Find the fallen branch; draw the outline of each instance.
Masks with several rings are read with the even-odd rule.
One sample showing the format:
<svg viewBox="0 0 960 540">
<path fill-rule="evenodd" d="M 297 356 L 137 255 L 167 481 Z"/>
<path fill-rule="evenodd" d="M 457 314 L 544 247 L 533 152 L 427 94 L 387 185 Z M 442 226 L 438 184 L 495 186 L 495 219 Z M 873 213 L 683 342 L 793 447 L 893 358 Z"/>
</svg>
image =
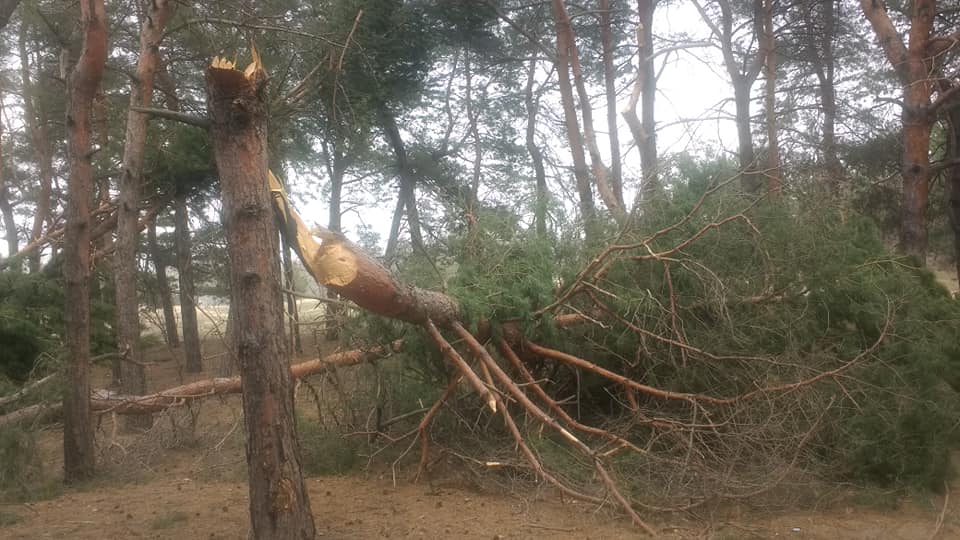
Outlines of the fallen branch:
<svg viewBox="0 0 960 540">
<path fill-rule="evenodd" d="M 241 378 L 233 377 L 206 379 L 183 385 L 145 396 L 135 396 L 114 394 L 106 390 L 95 390 L 91 397 L 91 411 L 96 414 L 112 413 L 117 414 L 145 414 L 159 412 L 171 407 L 185 405 L 197 400 L 219 395 L 237 394 L 241 392 Z M 354 365 L 378 359 L 401 349 L 403 342 L 398 340 L 388 345 L 367 349 L 361 349 L 333 354 L 323 358 L 311 360 L 289 366 L 291 374 L 295 379 L 299 379 L 324 372 L 335 367 Z M 62 410 L 62 404 L 49 402 L 34 405 L 8 413 L 0 417 L 0 427 L 34 418 L 41 414 L 51 414 Z"/>
<path fill-rule="evenodd" d="M 17 391 L 6 396 L 0 397 L 0 407 L 15 402 L 24 397 L 31 392 L 45 385 L 57 377 L 58 373 L 53 373 L 29 384 Z"/>
</svg>

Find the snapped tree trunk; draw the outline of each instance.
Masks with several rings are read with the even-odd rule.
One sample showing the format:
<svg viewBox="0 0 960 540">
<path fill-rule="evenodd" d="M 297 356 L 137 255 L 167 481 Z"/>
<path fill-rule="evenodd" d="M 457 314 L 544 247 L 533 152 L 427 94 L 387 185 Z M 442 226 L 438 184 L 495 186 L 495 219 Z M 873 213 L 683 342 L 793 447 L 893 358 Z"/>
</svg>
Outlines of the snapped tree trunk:
<svg viewBox="0 0 960 540">
<path fill-rule="evenodd" d="M 192 244 L 190 236 L 189 217 L 186 193 L 178 192 L 174 201 L 175 244 L 179 282 L 179 296 L 184 349 L 185 367 L 187 372 L 194 373 L 202 371 L 202 359 L 195 299 L 195 289 L 192 265 Z"/>
<path fill-rule="evenodd" d="M 159 246 L 156 233 L 156 218 L 148 226 L 148 245 L 156 276 L 157 284 L 157 291 L 162 308 L 166 341 L 169 346 L 176 348 L 180 345 L 179 336 L 169 282 L 166 273 L 167 266 L 166 255 Z"/>
<path fill-rule="evenodd" d="M 159 46 L 172 7 L 166 0 L 153 0 L 143 21 L 140 36 L 140 48 L 135 78 L 132 82 L 120 180 L 114 272 L 116 292 L 118 348 L 127 356 L 121 367 L 121 392 L 129 394 L 141 394 L 146 392 L 146 374 L 141 360 L 140 343 L 139 301 L 137 290 L 137 254 L 139 227 L 139 205 L 149 116 L 133 109 L 140 107 L 148 107 L 152 101 L 155 75 L 159 65 Z M 132 418 L 128 426 L 139 428 L 148 427 L 153 423 L 150 416 Z"/>
<path fill-rule="evenodd" d="M 103 0 L 82 0 L 80 4 L 83 45 L 80 57 L 69 79 L 67 116 L 69 171 L 63 270 L 65 286 L 65 344 L 70 354 L 68 365 L 68 381 L 64 401 L 64 461 L 65 481 L 73 482 L 93 476 L 95 464 L 93 427 L 91 423 L 89 395 L 90 327 L 90 231 L 91 223 L 90 212 L 93 196 L 93 174 L 90 151 L 92 101 L 103 74 L 107 53 L 106 19 Z"/>
<path fill-rule="evenodd" d="M 221 185 L 229 258 L 230 279 L 237 316 L 233 333 L 243 385 L 242 400 L 247 440 L 246 445 L 249 481 L 251 532 L 252 538 L 313 539 L 315 531 L 301 468 L 299 443 L 296 434 L 293 395 L 283 328 L 283 304 L 277 235 L 271 197 L 267 182 L 267 116 L 264 87 L 266 76 L 254 51 L 254 62 L 244 73 L 234 69 L 231 63 L 217 58 L 206 73 L 208 105 L 211 118 L 211 137 Z"/>
</svg>

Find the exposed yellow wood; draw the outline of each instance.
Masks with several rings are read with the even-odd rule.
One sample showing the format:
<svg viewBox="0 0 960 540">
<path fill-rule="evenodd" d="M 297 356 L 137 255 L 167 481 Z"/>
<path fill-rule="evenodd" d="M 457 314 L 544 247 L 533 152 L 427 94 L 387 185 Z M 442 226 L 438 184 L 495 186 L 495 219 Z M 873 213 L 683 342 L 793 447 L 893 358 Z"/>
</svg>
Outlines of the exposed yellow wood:
<svg viewBox="0 0 960 540">
<path fill-rule="evenodd" d="M 343 287 L 351 283 L 358 275 L 358 264 L 356 255 L 343 241 L 339 236 L 325 230 L 319 231 L 320 242 L 317 241 L 314 235 L 296 212 L 292 208 L 282 185 L 273 173 L 268 171 L 269 185 L 285 227 L 295 232 L 296 247 L 309 271 L 320 284 Z"/>
</svg>

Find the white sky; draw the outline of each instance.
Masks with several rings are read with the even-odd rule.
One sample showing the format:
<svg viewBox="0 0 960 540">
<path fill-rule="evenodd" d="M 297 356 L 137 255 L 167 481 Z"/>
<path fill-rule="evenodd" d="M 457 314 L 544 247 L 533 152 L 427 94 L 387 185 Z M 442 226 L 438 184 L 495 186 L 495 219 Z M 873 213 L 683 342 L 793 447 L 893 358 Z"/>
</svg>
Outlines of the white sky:
<svg viewBox="0 0 960 540">
<path fill-rule="evenodd" d="M 658 70 L 666 57 L 668 64 L 662 71 L 658 84 L 656 107 L 658 150 L 661 155 L 685 151 L 700 155 L 708 148 L 721 151 L 733 151 L 737 145 L 737 136 L 733 116 L 732 89 L 726 77 L 719 50 L 712 47 L 678 51 L 655 61 Z M 692 41 L 709 41 L 710 33 L 696 9 L 689 3 L 685 2 L 674 5 L 663 5 L 655 11 L 654 32 L 658 35 L 674 35 L 684 31 Z M 344 233 L 354 239 L 361 223 L 365 223 L 378 233 L 383 245 L 388 235 L 395 203 L 395 198 L 382 205 L 365 208 L 362 216 L 350 211 L 342 217 Z M 327 202 L 316 197 L 309 201 L 299 201 L 294 193 L 291 197 L 295 206 L 309 223 L 326 224 L 328 213 Z M 625 175 L 639 176 L 639 154 L 632 148 L 624 157 Z M 605 115 L 599 108 L 595 108 L 594 118 L 598 135 L 606 132 Z M 620 118 L 620 140 L 625 150 L 631 145 L 630 132 Z M 629 90 L 620 96 L 619 111 L 629 98 Z M 600 140 L 601 150 L 605 149 L 606 143 Z M 343 198 L 350 197 L 347 186 Z"/>
</svg>

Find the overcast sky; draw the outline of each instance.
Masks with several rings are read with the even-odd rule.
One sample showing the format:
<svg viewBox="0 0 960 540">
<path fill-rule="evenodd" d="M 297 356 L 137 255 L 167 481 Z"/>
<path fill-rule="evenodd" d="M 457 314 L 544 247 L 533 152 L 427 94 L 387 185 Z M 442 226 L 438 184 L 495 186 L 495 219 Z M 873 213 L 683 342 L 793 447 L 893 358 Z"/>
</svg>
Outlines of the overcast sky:
<svg viewBox="0 0 960 540">
<path fill-rule="evenodd" d="M 733 119 L 732 89 L 727 80 L 719 50 L 711 46 L 676 51 L 666 57 L 667 63 L 659 79 L 656 106 L 658 149 L 661 156 L 686 150 L 696 154 L 702 154 L 707 150 L 732 151 L 737 147 L 736 129 Z M 687 2 L 658 7 L 655 15 L 654 30 L 657 35 L 674 35 L 684 32 L 694 41 L 709 41 L 710 33 L 694 6 Z M 395 199 L 384 204 L 364 209 L 362 216 L 350 211 L 343 215 L 343 227 L 347 236 L 354 238 L 361 223 L 365 223 L 380 235 L 381 247 L 388 235 L 395 203 Z M 309 223 L 326 224 L 328 213 L 326 201 L 316 197 L 299 201 L 294 193 L 291 197 L 295 206 Z M 629 144 L 631 140 L 629 131 L 621 119 L 620 139 L 625 149 L 630 148 L 624 159 L 625 178 L 640 176 L 639 153 Z M 597 107 L 594 117 L 597 129 L 598 135 L 606 133 L 605 113 Z M 629 98 L 629 91 L 622 94 L 618 109 L 622 109 Z M 659 57 L 656 63 L 659 70 L 665 57 Z M 601 140 L 600 145 L 603 151 L 606 143 Z M 343 198 L 350 197 L 346 191 Z"/>
</svg>

